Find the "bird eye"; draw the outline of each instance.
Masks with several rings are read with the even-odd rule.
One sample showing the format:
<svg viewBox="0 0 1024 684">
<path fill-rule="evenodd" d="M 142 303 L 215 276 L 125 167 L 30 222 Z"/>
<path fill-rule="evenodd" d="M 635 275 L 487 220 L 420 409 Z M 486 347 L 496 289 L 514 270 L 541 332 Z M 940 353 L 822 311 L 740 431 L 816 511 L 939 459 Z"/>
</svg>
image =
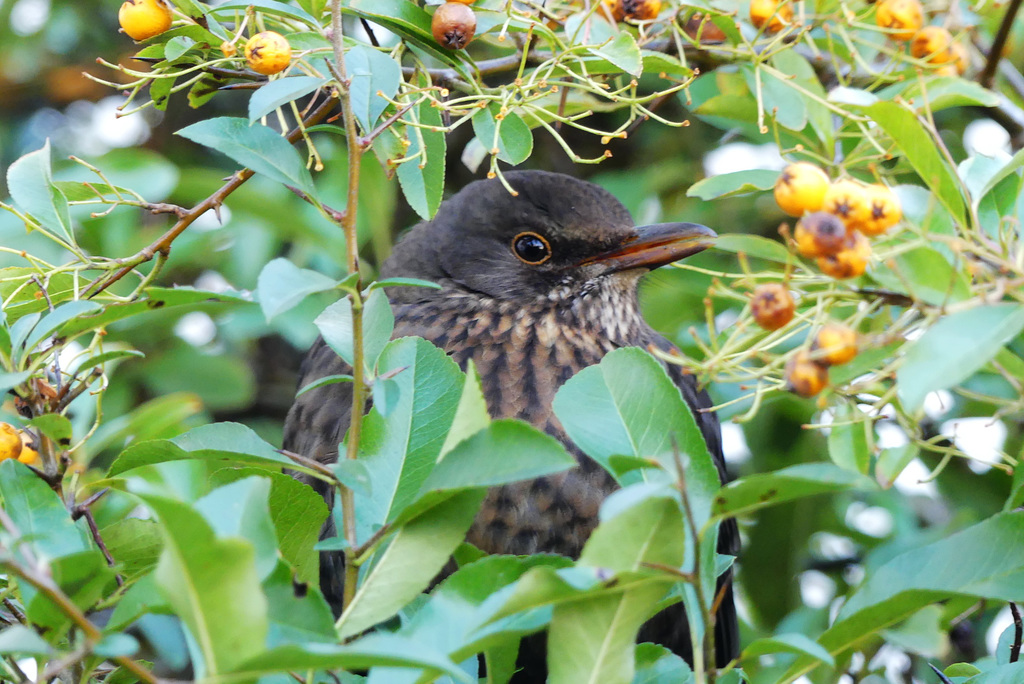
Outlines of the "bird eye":
<svg viewBox="0 0 1024 684">
<path fill-rule="evenodd" d="M 513 251 L 520 260 L 531 265 L 539 265 L 550 259 L 551 255 L 551 247 L 547 240 L 538 234 L 531 232 L 525 232 L 517 235 L 512 242 Z"/>
</svg>

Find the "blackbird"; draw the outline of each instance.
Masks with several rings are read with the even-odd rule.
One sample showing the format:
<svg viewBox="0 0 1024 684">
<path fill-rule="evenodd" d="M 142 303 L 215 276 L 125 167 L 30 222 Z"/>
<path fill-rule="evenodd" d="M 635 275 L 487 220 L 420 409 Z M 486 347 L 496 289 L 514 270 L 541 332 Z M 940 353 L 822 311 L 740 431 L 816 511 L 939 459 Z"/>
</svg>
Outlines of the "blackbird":
<svg viewBox="0 0 1024 684">
<path fill-rule="evenodd" d="M 399 242 L 381 269 L 381 277 L 412 277 L 439 283 L 441 290 L 418 287 L 387 288 L 396 319 L 395 336 L 421 336 L 447 352 L 463 369 L 471 359 L 479 372 L 485 398 L 492 416 L 523 419 L 561 440 L 578 461 L 574 469 L 552 476 L 491 488 L 466 540 L 490 554 L 557 553 L 576 558 L 597 522 L 599 505 L 617 486 L 610 474 L 571 443 L 551 410 L 556 389 L 582 368 L 599 362 L 606 353 L 623 346 L 674 348 L 648 325 L 640 313 L 637 290 L 642 274 L 705 249 L 714 235 L 708 227 L 688 223 L 671 223 L 637 227 L 620 201 L 599 186 L 560 174 L 537 171 L 507 172 L 514 196 L 496 179 L 475 181 L 441 205 L 434 219 L 414 226 Z M 302 394 L 291 409 L 285 425 L 284 448 L 323 462 L 333 461 L 350 421 L 351 391 L 348 383 L 337 383 Z M 725 476 L 719 424 L 715 414 L 697 410 L 712 405 L 707 394 L 678 365 L 665 368 L 692 410 L 724 482 Z M 658 642 L 692 662 L 689 631 L 681 603 L 658 614 L 644 626 L 639 639 Z M 729 571 L 718 580 L 722 600 L 714 624 L 718 666 L 738 656 L 738 630 Z M 301 366 L 299 387 L 328 375 L 350 373 L 348 367 L 321 338 L 312 347 Z M 516 682 L 536 682 L 545 680 L 543 641 L 526 639 L 521 647 Z M 337 554 L 322 558 L 321 587 L 337 611 L 341 595 L 343 575 Z M 720 528 L 719 552 L 735 556 L 739 541 L 735 523 L 729 519 Z"/>
</svg>

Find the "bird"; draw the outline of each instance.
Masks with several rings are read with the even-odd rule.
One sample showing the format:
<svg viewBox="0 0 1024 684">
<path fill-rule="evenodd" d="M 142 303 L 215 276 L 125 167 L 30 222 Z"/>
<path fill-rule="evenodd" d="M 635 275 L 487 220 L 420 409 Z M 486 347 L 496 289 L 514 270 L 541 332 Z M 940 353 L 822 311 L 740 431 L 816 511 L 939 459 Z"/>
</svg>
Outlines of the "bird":
<svg viewBox="0 0 1024 684">
<path fill-rule="evenodd" d="M 558 439 L 576 459 L 577 466 L 562 473 L 490 489 L 467 535 L 467 541 L 490 554 L 554 553 L 576 558 L 597 523 L 600 503 L 618 487 L 613 477 L 572 443 L 553 413 L 552 402 L 559 387 L 581 369 L 600 362 L 604 355 L 620 347 L 676 349 L 642 318 L 638 296 L 639 280 L 648 271 L 697 253 L 710 245 L 716 233 L 694 223 L 666 223 L 637 227 L 625 206 L 603 187 L 564 174 L 529 170 L 505 172 L 506 185 L 496 178 L 474 181 L 442 203 L 433 219 L 416 224 L 398 242 L 381 268 L 380 278 L 405 277 L 435 282 L 441 289 L 404 286 L 386 288 L 395 316 L 394 337 L 420 336 L 444 350 L 464 370 L 471 361 L 477 369 L 489 412 L 495 417 L 522 419 Z M 349 426 L 352 399 L 349 383 L 335 383 L 301 394 L 287 414 L 283 448 L 322 462 L 332 462 Z M 678 365 L 664 364 L 667 372 L 694 414 L 723 482 L 727 479 L 716 414 L 702 410 L 713 405 L 707 393 Z M 659 642 L 692 663 L 690 635 L 681 603 L 654 616 L 641 631 L 639 640 Z M 715 622 L 716 661 L 719 668 L 738 656 L 739 640 L 730 569 L 719 578 L 720 603 Z M 300 368 L 299 387 L 326 376 L 350 373 L 349 368 L 321 338 L 311 347 Z M 543 640 L 526 640 L 521 646 L 515 683 L 545 681 Z M 336 555 L 322 558 L 321 587 L 337 612 L 344 579 Z M 726 520 L 720 528 L 718 551 L 737 556 L 740 539 L 734 520 Z"/>
</svg>

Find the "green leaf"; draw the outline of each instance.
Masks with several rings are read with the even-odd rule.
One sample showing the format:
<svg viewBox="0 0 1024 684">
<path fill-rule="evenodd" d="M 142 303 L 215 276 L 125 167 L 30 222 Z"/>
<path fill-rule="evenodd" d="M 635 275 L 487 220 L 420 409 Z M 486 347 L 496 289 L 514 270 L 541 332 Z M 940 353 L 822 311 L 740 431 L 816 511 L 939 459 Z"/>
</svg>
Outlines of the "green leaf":
<svg viewBox="0 0 1024 684">
<path fill-rule="evenodd" d="M 805 57 L 795 50 L 781 50 L 774 53 L 771 59 L 772 65 L 788 78 L 779 80 L 790 87 L 801 99 L 806 109 L 807 119 L 822 144 L 822 149 L 831 149 L 833 138 L 833 114 L 825 103 L 827 95 L 814 69 Z"/>
<path fill-rule="evenodd" d="M 903 100 L 915 102 L 920 110 L 928 109 L 933 112 L 955 107 L 998 107 L 1001 99 L 995 92 L 986 89 L 977 83 L 958 77 L 941 77 L 930 79 L 923 84 L 915 80 L 902 94 Z"/>
<path fill-rule="evenodd" d="M 849 403 L 844 403 L 837 407 L 833 415 L 833 420 L 828 439 L 829 456 L 835 464 L 846 470 L 866 475 L 870 466 L 872 452 L 869 439 L 869 431 L 873 431 L 872 423 L 863 413 Z"/>
<path fill-rule="evenodd" d="M 521 421 L 505 419 L 494 421 L 470 437 L 460 442 L 441 458 L 423 485 L 424 490 L 438 490 L 493 486 L 541 477 L 569 469 L 576 465 L 576 461 L 556 439 Z"/>
<path fill-rule="evenodd" d="M 301 21 L 312 27 L 320 26 L 320 22 L 300 7 L 273 0 L 229 0 L 210 9 L 210 14 L 214 16 L 228 15 L 229 19 L 236 12 L 245 12 L 250 5 L 258 8 L 261 12 L 272 15 Z"/>
<path fill-rule="evenodd" d="M 34 471 L 12 458 L 0 462 L 0 494 L 3 500 L 3 507 L 35 555 L 53 559 L 93 549 L 87 530 L 74 523 L 62 499 Z"/>
<path fill-rule="evenodd" d="M 109 361 L 131 357 L 138 358 L 144 358 L 145 354 L 141 351 L 129 349 L 123 349 L 104 352 L 91 357 L 85 360 L 74 368 L 75 374 L 82 378 L 88 370 L 98 366 L 102 367 Z"/>
<path fill-rule="evenodd" d="M 218 117 L 198 122 L 178 131 L 177 134 L 195 142 L 219 151 L 240 164 L 275 181 L 298 188 L 311 197 L 316 197 L 316 191 L 310 175 L 297 151 L 280 134 L 261 124 L 251 124 L 245 119 L 229 117 Z"/>
<path fill-rule="evenodd" d="M 928 246 L 920 246 L 902 253 L 894 258 L 895 268 L 880 268 L 872 270 L 871 277 L 887 288 L 897 292 L 906 292 L 908 296 L 936 306 L 940 306 L 965 300 L 971 296 L 970 286 L 962 272 L 956 268 L 938 251 Z"/>
<path fill-rule="evenodd" d="M 21 372 L 0 372 L 0 391 L 4 396 L 10 390 L 16 387 L 25 381 L 32 375 L 31 371 L 23 371 Z"/>
<path fill-rule="evenodd" d="M 772 117 L 780 126 L 793 131 L 802 131 L 808 124 L 808 114 L 805 98 L 789 84 L 788 80 L 778 77 L 772 69 L 743 65 L 741 70 L 751 94 L 757 92 L 757 76 L 759 72 L 760 80 L 761 104 L 766 115 Z"/>
<path fill-rule="evenodd" d="M 84 611 L 89 611 L 105 593 L 107 588 L 114 586 L 114 574 L 103 555 L 97 548 L 48 560 L 48 570 L 53 581 L 75 606 Z M 26 582 L 21 582 L 20 586 L 22 599 L 26 614 L 32 623 L 56 630 L 61 630 L 72 623 L 67 613 L 48 597 Z"/>
<path fill-rule="evenodd" d="M 299 588 L 287 564 L 279 560 L 273 572 L 263 583 L 263 591 L 267 598 L 269 627 L 267 645 L 270 649 L 287 644 L 336 643 L 337 639 L 333 617 L 329 606 L 316 586 Z"/>
<path fill-rule="evenodd" d="M 907 346 L 903 363 L 897 371 L 898 394 L 907 411 L 915 411 L 920 408 L 929 392 L 952 387 L 967 379 L 992 359 L 1008 341 L 1017 336 L 1024 327 L 1024 306 L 1009 303 L 977 307 L 946 316 L 928 330 L 918 339 Z"/>
<path fill-rule="evenodd" d="M 328 385 L 343 382 L 352 382 L 354 379 L 352 375 L 346 374 L 337 374 L 333 375 L 325 376 L 305 385 L 296 392 L 296 398 L 309 391 Z"/>
<path fill-rule="evenodd" d="M 197 42 L 188 36 L 174 36 L 165 44 L 164 49 L 165 59 L 169 62 L 174 62 L 187 53 Z"/>
<path fill-rule="evenodd" d="M 441 653 L 423 643 L 388 634 L 371 634 L 347 645 L 319 644 L 289 645 L 267 650 L 262 650 L 259 654 L 238 666 L 233 673 L 218 678 L 218 684 L 228 684 L 248 682 L 273 673 L 322 669 L 364 670 L 375 666 L 425 669 L 434 675 L 446 674 L 459 682 L 471 684 L 472 680 L 448 658 Z"/>
<path fill-rule="evenodd" d="M 49 336 L 59 332 L 65 324 L 75 319 L 100 310 L 102 306 L 95 302 L 87 300 L 76 300 L 58 306 L 51 312 L 45 315 L 33 329 L 26 339 L 20 350 L 15 348 L 15 352 L 23 351 L 28 354 L 40 343 Z"/>
<path fill-rule="evenodd" d="M 149 486 L 141 481 L 133 481 L 131 488 L 155 513 L 162 527 L 165 543 L 155 575 L 160 590 L 188 630 L 202 658 L 196 665 L 196 678 L 231 672 L 245 661 L 263 652 L 268 628 L 266 599 L 261 589 L 251 543 L 240 538 L 219 539 L 200 513 L 184 503 L 146 492 Z"/>
<path fill-rule="evenodd" d="M 682 658 L 663 646 L 651 643 L 637 644 L 635 651 L 636 671 L 632 684 L 662 684 L 668 682 L 674 682 L 678 684 L 689 684 L 692 680 L 693 674 L 688 664 Z"/>
<path fill-rule="evenodd" d="M 448 561 L 453 551 L 461 543 L 470 527 L 486 492 L 480 490 L 463 492 L 441 503 L 402 526 L 364 578 L 352 602 L 339 620 L 338 628 L 341 639 L 355 635 L 390 617 L 426 589 Z"/>
<path fill-rule="evenodd" d="M 935 193 L 936 197 L 950 212 L 956 221 L 964 221 L 965 213 L 965 204 L 958 181 L 948 165 L 942 157 L 934 140 L 921 123 L 915 113 L 896 103 L 883 101 L 864 108 L 865 112 L 890 136 L 924 182 Z"/>
<path fill-rule="evenodd" d="M 154 521 L 135 518 L 127 518 L 101 528 L 101 535 L 111 555 L 119 566 L 120 573 L 129 581 L 150 572 L 157 564 L 163 543 L 159 527 Z"/>
<path fill-rule="evenodd" d="M 35 428 L 54 441 L 59 445 L 66 448 L 70 445 L 73 431 L 71 423 L 65 416 L 58 414 L 45 414 L 27 421 L 27 425 Z"/>
<path fill-rule="evenodd" d="M 52 177 L 49 139 L 39 150 L 26 154 L 11 164 L 7 171 L 7 187 L 12 199 L 21 209 L 35 218 L 44 229 L 56 233 L 64 239 L 73 244 L 74 240 L 70 215 L 67 200 L 58 188 L 54 185 Z"/>
<path fill-rule="evenodd" d="M 803 634 L 797 633 L 783 633 L 764 638 L 757 639 L 749 644 L 743 650 L 741 657 L 745 660 L 756 658 L 765 655 L 780 653 L 794 653 L 810 656 L 830 666 L 834 666 L 834 657 L 819 644 Z"/>
<path fill-rule="evenodd" d="M 347 75 L 351 81 L 349 89 L 353 111 L 364 133 L 371 132 L 379 118 L 396 94 L 402 81 L 401 69 L 398 63 L 386 53 L 364 45 L 356 45 L 348 50 L 345 55 L 345 66 Z"/>
<path fill-rule="evenodd" d="M 197 310 L 206 305 L 249 304 L 246 299 L 227 293 L 217 293 L 199 290 L 189 287 L 176 287 L 172 288 L 152 287 L 147 289 L 145 296 L 130 302 L 106 304 L 101 311 L 93 315 L 79 315 L 61 327 L 61 335 L 69 339 L 84 332 L 105 327 L 111 323 L 148 311 L 180 306 L 189 306 Z"/>
<path fill-rule="evenodd" d="M 997 514 L 980 523 L 931 544 L 900 554 L 869 575 L 863 585 L 845 602 L 833 625 L 817 640 L 830 654 L 840 654 L 870 634 L 907 617 L 926 605 L 958 595 L 1014 602 L 1024 601 L 1024 546 L 1018 543 L 1024 533 L 1024 512 Z M 810 657 L 802 657 L 787 672 L 784 680 L 789 681 L 815 667 Z"/>
<path fill-rule="evenodd" d="M 621 31 L 612 41 L 602 46 L 589 49 L 590 53 L 607 60 L 623 71 L 635 77 L 639 77 L 644 69 L 640 49 L 632 35 L 625 31 Z"/>
<path fill-rule="evenodd" d="M 267 263 L 260 272 L 257 282 L 257 295 L 262 310 L 267 321 L 299 304 L 305 297 L 313 293 L 327 291 L 337 287 L 337 281 L 315 271 L 299 268 L 285 258 L 276 258 Z"/>
<path fill-rule="evenodd" d="M 294 76 L 280 79 L 266 83 L 255 91 L 249 101 L 248 108 L 249 121 L 253 122 L 270 113 L 288 103 L 298 99 L 326 85 L 330 81 L 325 78 L 306 76 Z"/>
<path fill-rule="evenodd" d="M 237 423 L 223 422 L 198 427 L 171 440 L 151 440 L 132 444 L 115 459 L 108 472 L 108 477 L 115 477 L 139 467 L 176 460 L 198 459 L 256 466 L 279 472 L 283 466 L 300 470 L 304 469 L 280 454 L 248 427 Z"/>
<path fill-rule="evenodd" d="M 48 643 L 41 638 L 35 631 L 23 625 L 16 624 L 0 631 L 0 654 L 13 654 L 47 656 L 51 655 L 52 650 Z"/>
<path fill-rule="evenodd" d="M 740 234 L 728 234 L 719 236 L 715 240 L 714 247 L 730 252 L 739 253 L 780 263 L 786 263 L 797 261 L 784 245 L 777 241 L 754 235 Z"/>
<path fill-rule="evenodd" d="M 360 454 L 370 476 L 370 496 L 361 496 L 357 491 L 355 499 L 361 539 L 370 535 L 378 526 L 394 519 L 406 506 L 414 501 L 437 459 L 456 410 L 463 376 L 454 362 L 441 350 L 420 338 L 402 338 L 388 343 L 377 362 L 382 373 L 399 368 L 405 369 L 393 377 L 399 386 L 399 401 L 386 419 L 375 408 L 368 414 L 363 426 Z"/>
<path fill-rule="evenodd" d="M 443 132 L 421 128 L 418 137 L 410 127 L 406 133 L 411 143 L 407 155 L 415 155 L 424 150 L 426 159 L 414 160 L 400 164 L 397 168 L 397 174 L 403 194 L 410 205 L 423 220 L 431 220 L 441 203 L 444 189 L 446 142 L 446 138 Z M 443 124 L 440 111 L 430 106 L 428 101 L 415 108 L 417 121 L 422 124 L 432 126 L 439 126 Z M 404 0 L 400 0 L 404 4 L 418 11 L 423 11 Z"/>
<path fill-rule="evenodd" d="M 439 456 L 439 460 L 444 458 L 456 445 L 489 426 L 491 422 L 479 377 L 474 364 L 471 359 L 467 365 L 462 391 L 452 424 L 447 434 Z"/>
<path fill-rule="evenodd" d="M 261 580 L 266 579 L 276 566 L 278 561 L 277 537 L 270 515 L 268 502 L 271 482 L 267 479 L 255 475 L 217 487 L 193 504 L 193 508 L 203 516 L 218 538 L 227 539 L 236 537 L 246 539 L 253 546 L 256 573 Z"/>
<path fill-rule="evenodd" d="M 634 646 L 639 629 L 651 614 L 654 607 L 664 595 L 671 580 L 666 578 L 663 583 L 643 584 L 620 593 L 555 605 L 548 637 L 548 664 L 551 682 L 631 682 L 634 675 Z M 674 497 L 650 495 L 608 519 L 604 519 L 591 535 L 581 553 L 579 564 L 617 571 L 639 570 L 646 564 L 659 564 L 674 567 L 682 566 L 686 538 L 681 507 Z M 613 494 L 609 500 L 628 496 L 627 489 Z M 608 508 L 607 501 L 601 512 Z"/>
<path fill-rule="evenodd" d="M 394 327 L 394 316 L 384 291 L 379 289 L 373 291 L 363 303 L 362 317 L 364 366 L 372 377 L 379 356 L 391 337 Z M 352 304 L 348 297 L 344 297 L 328 307 L 316 318 L 315 322 L 325 342 L 344 360 L 351 366 L 354 362 Z"/>
<path fill-rule="evenodd" d="M 808 463 L 788 467 L 771 473 L 749 475 L 723 486 L 714 500 L 713 515 L 720 518 L 738 516 L 760 508 L 819 494 L 855 489 L 874 492 L 877 488 L 872 479 L 828 463 Z"/>
<path fill-rule="evenodd" d="M 755 169 L 721 174 L 703 179 L 692 185 L 687 192 L 687 197 L 695 197 L 706 200 L 744 195 L 773 188 L 779 176 L 779 171 Z M 753 236 L 740 235 L 723 237 L 757 237 Z"/>
<path fill-rule="evenodd" d="M 404 286 L 421 287 L 432 289 L 442 289 L 441 285 L 437 283 L 416 278 L 396 277 L 392 277 L 371 283 L 368 288 L 371 290 L 381 288 Z"/>
<path fill-rule="evenodd" d="M 486 149 L 503 161 L 516 165 L 526 160 L 531 154 L 533 147 L 532 133 L 526 123 L 513 111 L 506 111 L 503 115 L 500 105 L 492 103 L 487 107 L 479 110 L 472 118 L 474 133 Z"/>
</svg>

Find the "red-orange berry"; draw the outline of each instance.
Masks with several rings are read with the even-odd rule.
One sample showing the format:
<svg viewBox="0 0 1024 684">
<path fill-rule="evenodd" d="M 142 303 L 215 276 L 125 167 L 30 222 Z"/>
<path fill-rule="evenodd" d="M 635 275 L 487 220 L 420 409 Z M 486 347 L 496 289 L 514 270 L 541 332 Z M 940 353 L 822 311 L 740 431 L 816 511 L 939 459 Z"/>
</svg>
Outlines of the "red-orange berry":
<svg viewBox="0 0 1024 684">
<path fill-rule="evenodd" d="M 456 2 L 446 2 L 435 11 L 431 23 L 431 29 L 434 39 L 445 48 L 456 50 L 465 48 L 474 36 L 477 24 L 476 16 L 467 4 Z"/>
<path fill-rule="evenodd" d="M 787 387 L 790 391 L 802 397 L 811 397 L 820 393 L 828 385 L 828 373 L 826 367 L 814 361 L 806 351 L 800 351 L 786 364 L 785 376 Z"/>
<path fill-rule="evenodd" d="M 865 236 L 858 231 L 849 232 L 847 245 L 834 255 L 822 256 L 817 259 L 817 264 L 822 272 L 836 279 L 847 279 L 859 276 L 865 272 L 871 252 L 870 244 Z"/>
<path fill-rule="evenodd" d="M 857 355 L 857 336 L 855 331 L 843 325 L 836 323 L 828 323 L 816 335 L 812 348 L 813 356 L 816 361 L 829 365 L 842 365 L 852 360 Z"/>
<path fill-rule="evenodd" d="M 847 228 L 839 218 L 827 212 L 816 212 L 806 216 L 797 222 L 794 233 L 797 248 L 801 255 L 809 257 L 817 257 L 835 254 L 843 249 L 847 242 Z"/>
<path fill-rule="evenodd" d="M 770 331 L 780 329 L 792 320 L 795 310 L 795 303 L 788 289 L 780 283 L 769 283 L 758 286 L 755 290 L 751 302 L 751 311 L 756 322 L 763 328 Z"/>
</svg>

